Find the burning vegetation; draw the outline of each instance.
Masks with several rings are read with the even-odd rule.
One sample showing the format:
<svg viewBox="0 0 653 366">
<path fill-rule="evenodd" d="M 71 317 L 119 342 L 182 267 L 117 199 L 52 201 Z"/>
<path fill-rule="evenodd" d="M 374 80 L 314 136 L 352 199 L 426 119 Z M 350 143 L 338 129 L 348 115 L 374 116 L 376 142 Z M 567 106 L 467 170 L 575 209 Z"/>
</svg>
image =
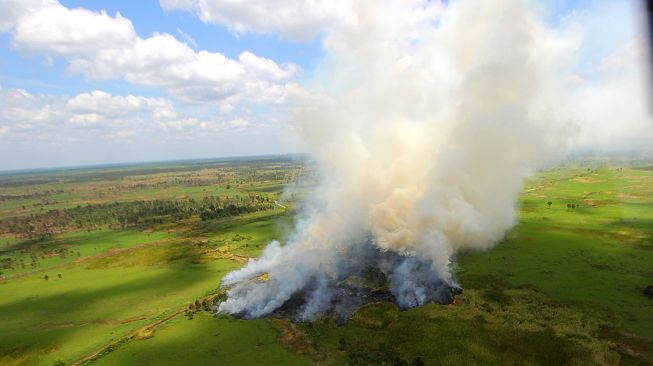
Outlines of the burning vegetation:
<svg viewBox="0 0 653 366">
<path fill-rule="evenodd" d="M 299 321 L 312 320 L 319 316 L 330 315 L 339 323 L 346 323 L 356 310 L 370 303 L 385 302 L 395 303 L 402 310 L 419 306 L 432 302 L 443 304 L 455 304 L 455 296 L 462 293 L 462 288 L 452 283 L 444 283 L 432 269 L 428 261 L 411 256 L 403 256 L 393 252 L 379 250 L 377 246 L 371 242 L 361 247 L 353 247 L 357 250 L 341 254 L 338 272 L 331 276 L 314 276 L 305 287 L 295 293 L 271 313 L 272 316 L 290 317 Z M 250 286 L 265 286 L 274 279 L 266 271 L 250 281 Z M 244 310 L 233 314 L 236 318 L 255 318 L 257 314 Z"/>
<path fill-rule="evenodd" d="M 526 1 L 501 1 L 484 4 L 464 1 L 449 4 L 445 12 L 408 6 L 402 1 L 390 1 L 381 11 L 375 1 L 358 1 L 351 4 L 358 20 L 352 25 L 328 31 L 323 42 L 328 57 L 320 66 L 316 88 L 298 105 L 295 123 L 318 168 L 319 182 L 312 195 L 307 196 L 292 234 L 285 243 L 271 242 L 258 259 L 224 277 L 222 284 L 228 287 L 228 299 L 220 304 L 217 311 L 251 319 L 282 311 L 300 320 L 313 320 L 327 313 L 344 320 L 356 308 L 373 301 L 392 300 L 403 310 L 433 302 L 450 304 L 459 289 L 451 272 L 451 262 L 459 252 L 490 249 L 517 222 L 516 200 L 526 178 L 540 166 L 565 149 L 567 121 L 552 114 L 548 107 L 563 102 L 564 87 L 556 54 L 567 50 L 551 47 L 560 44 Z M 415 12 L 424 12 L 416 23 L 403 22 Z M 255 280 L 264 273 L 270 277 L 265 282 Z"/>
</svg>

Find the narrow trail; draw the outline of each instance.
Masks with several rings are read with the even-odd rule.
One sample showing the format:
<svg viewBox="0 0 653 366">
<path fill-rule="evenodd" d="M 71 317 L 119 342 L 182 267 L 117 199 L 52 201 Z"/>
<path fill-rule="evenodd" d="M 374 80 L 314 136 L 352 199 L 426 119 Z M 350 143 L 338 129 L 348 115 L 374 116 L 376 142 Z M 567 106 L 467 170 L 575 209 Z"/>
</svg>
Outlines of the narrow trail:
<svg viewBox="0 0 653 366">
<path fill-rule="evenodd" d="M 188 306 L 183 306 L 167 316 L 161 319 L 133 331 L 124 336 L 112 341 L 95 351 L 71 363 L 71 366 L 79 366 L 93 361 L 99 357 L 103 352 L 113 347 L 117 347 L 123 343 L 135 338 L 140 334 L 147 332 L 151 332 L 162 324 L 172 319 L 186 310 Z"/>
<path fill-rule="evenodd" d="M 139 328 L 119 338 L 111 341 L 105 345 L 85 356 L 71 363 L 71 366 L 79 366 L 91 363 L 102 356 L 104 352 L 112 348 L 118 348 L 123 344 L 131 340 L 136 339 L 142 334 L 153 334 L 153 332 L 156 328 L 174 318 L 188 309 L 188 305 L 184 305 L 163 318 Z M 232 260 L 240 263 L 247 257 L 235 256 Z M 208 299 L 216 295 L 210 295 L 197 299 L 201 302 Z"/>
<path fill-rule="evenodd" d="M 72 366 L 79 366 L 89 364 L 102 357 L 106 351 L 117 348 L 132 340 L 141 338 L 144 335 L 151 335 L 158 327 L 185 312 L 188 308 L 188 304 L 176 309 L 164 317 L 153 322 L 138 328 L 116 339 L 110 341 L 101 347 L 71 363 Z M 168 245 L 176 239 L 164 239 L 158 241 L 146 243 L 126 248 L 113 248 L 97 254 L 82 257 L 74 260 L 49 267 L 32 270 L 7 276 L 0 277 L 0 282 L 5 282 L 41 273 L 54 271 L 58 269 L 80 265 L 98 259 L 109 257 L 124 255 L 136 250 L 148 247 L 155 247 Z M 235 254 L 229 253 L 220 257 L 223 259 L 229 259 L 240 264 L 245 263 L 251 258 Z M 140 316 L 132 319 L 117 321 L 122 324 L 147 318 Z M 201 302 L 214 296 L 213 294 L 197 299 Z M 58 324 L 61 326 L 66 326 L 69 324 Z M 157 316 L 158 317 L 165 313 L 165 311 Z"/>
<path fill-rule="evenodd" d="M 138 339 L 141 334 L 152 334 L 156 328 L 188 310 L 188 305 L 184 305 L 163 318 L 139 328 L 115 340 L 111 341 L 105 345 L 89 354 L 71 363 L 71 366 L 78 366 L 90 363 L 101 357 L 103 352 L 112 348 L 117 348 L 121 345 L 133 339 Z M 209 295 L 198 299 L 198 301 L 202 302 L 216 295 Z"/>
</svg>

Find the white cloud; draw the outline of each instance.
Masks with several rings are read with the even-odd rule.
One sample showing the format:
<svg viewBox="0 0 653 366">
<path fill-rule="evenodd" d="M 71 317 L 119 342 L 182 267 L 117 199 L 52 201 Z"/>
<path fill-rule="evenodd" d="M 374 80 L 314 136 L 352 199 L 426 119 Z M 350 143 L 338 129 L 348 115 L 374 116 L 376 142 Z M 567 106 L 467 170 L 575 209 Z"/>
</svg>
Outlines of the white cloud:
<svg viewBox="0 0 653 366">
<path fill-rule="evenodd" d="M 82 93 L 68 100 L 66 103 L 67 110 L 75 113 L 84 114 L 96 114 L 98 113 L 115 118 L 127 116 L 136 112 L 153 111 L 158 114 L 160 110 L 169 110 L 172 108 L 169 102 L 164 99 L 158 98 L 148 98 L 140 96 L 126 95 L 128 96 L 114 96 L 103 91 L 96 90 L 88 93 Z"/>
<path fill-rule="evenodd" d="M 192 37 L 181 29 L 182 28 L 177 27 L 177 31 L 181 37 L 185 39 L 185 40 L 196 48 L 198 47 L 198 45 L 194 38 Z"/>
<path fill-rule="evenodd" d="M 104 118 L 98 114 L 94 113 L 90 113 L 86 114 L 76 114 L 69 118 L 69 122 L 74 125 L 85 126 L 89 126 L 96 125 L 104 121 Z"/>
<path fill-rule="evenodd" d="M 648 56 L 642 42 L 633 41 L 603 58 L 598 64 L 590 78 L 581 79 L 571 99 L 576 120 L 582 128 L 577 143 L 581 149 L 604 149 L 611 150 L 650 149 L 653 138 L 653 111 L 651 103 L 651 77 Z"/>
<path fill-rule="evenodd" d="M 88 137 L 94 139 L 103 138 L 112 142 L 133 137 L 139 134 L 151 134 L 160 133 L 176 135 L 181 134 L 187 138 L 208 133 L 240 133 L 251 127 L 257 127 L 244 118 L 229 118 L 222 120 L 185 115 L 177 111 L 172 102 L 164 98 L 150 98 L 132 95 L 122 96 L 115 96 L 103 91 L 94 91 L 79 94 L 70 98 L 59 96 L 32 94 L 24 90 L 0 88 L 0 134 L 14 140 L 28 140 L 38 138 L 45 140 L 57 140 L 59 136 L 65 135 L 78 140 Z"/>
<path fill-rule="evenodd" d="M 203 22 L 227 25 L 229 29 L 238 34 L 247 32 L 266 33 L 278 33 L 287 38 L 295 40 L 308 40 L 336 26 L 351 24 L 355 24 L 356 17 L 352 10 L 352 2 L 348 0 L 288 0 L 268 1 L 246 0 L 160 0 L 159 2 L 163 9 L 172 10 L 193 11 Z"/>
<path fill-rule="evenodd" d="M 25 131 L 46 124 L 53 118 L 61 118 L 63 114 L 61 107 L 62 98 L 53 96 L 35 96 L 22 89 L 11 89 L 9 90 L 0 88 L 0 126 L 4 127 L 5 131 L 16 132 Z"/>
<path fill-rule="evenodd" d="M 45 6 L 55 3 L 57 2 L 54 0 L 0 0 L 0 9 L 3 9 L 0 13 L 0 31 L 8 30 L 14 27 L 18 19 L 28 13 Z"/>
<path fill-rule="evenodd" d="M 161 121 L 159 123 L 160 127 L 165 131 L 174 131 L 177 133 L 183 133 L 183 135 L 174 135 L 177 137 L 185 137 L 183 138 L 194 137 L 191 135 L 195 133 L 218 132 L 223 132 L 227 131 L 236 132 L 242 132 L 251 124 L 247 119 L 239 118 L 225 121 L 213 120 L 202 120 L 192 117 L 187 117 L 185 118 L 179 118 Z"/>
<path fill-rule="evenodd" d="M 574 13 L 566 18 L 560 31 L 568 38 L 575 39 L 576 47 L 570 55 L 574 57 L 575 67 L 570 78 L 572 82 L 565 97 L 565 103 L 557 108 L 567 113 L 570 119 L 577 124 L 578 132 L 574 140 L 574 149 L 607 151 L 649 149 L 653 138 L 653 111 L 651 103 L 651 75 L 649 54 L 646 43 L 646 22 L 642 15 L 643 5 L 638 2 L 625 2 L 595 1 L 590 7 Z"/>
<path fill-rule="evenodd" d="M 103 11 L 97 12 L 81 9 L 69 9 L 55 1 L 34 2 L 34 6 L 29 8 L 14 0 L 3 0 L 14 14 L 15 20 L 9 21 L 1 18 L 4 29 L 13 29 L 13 45 L 22 51 L 64 56 L 69 60 L 71 72 L 78 73 L 95 80 L 122 79 L 134 84 L 161 87 L 178 99 L 196 102 L 214 102 L 227 105 L 243 102 L 266 103 L 282 103 L 300 88 L 292 80 L 299 68 L 294 64 L 283 65 L 246 51 L 236 59 L 231 59 L 218 52 L 201 51 L 197 52 L 170 34 L 163 33 L 144 38 L 137 36 L 131 21 L 118 13 L 112 16 Z"/>
<path fill-rule="evenodd" d="M 43 6 L 20 17 L 14 27 L 14 43 L 22 49 L 32 51 L 46 51 L 72 57 L 90 57 L 102 49 L 128 47 L 136 41 L 137 36 L 131 21 L 123 17 L 118 12 L 113 18 L 103 11 L 99 13 L 84 9 L 69 9 L 57 3 L 51 3 Z"/>
</svg>

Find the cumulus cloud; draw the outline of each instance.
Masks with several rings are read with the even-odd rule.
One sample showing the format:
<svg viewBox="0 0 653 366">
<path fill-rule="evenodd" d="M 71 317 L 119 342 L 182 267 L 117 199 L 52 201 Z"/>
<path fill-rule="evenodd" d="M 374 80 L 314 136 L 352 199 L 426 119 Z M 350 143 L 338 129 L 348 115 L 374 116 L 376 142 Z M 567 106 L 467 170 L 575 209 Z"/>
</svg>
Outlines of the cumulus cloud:
<svg viewBox="0 0 653 366">
<path fill-rule="evenodd" d="M 0 0 L 0 9 L 3 9 L 0 13 L 0 31 L 4 31 L 14 27 L 18 19 L 28 13 L 44 6 L 49 5 L 56 2 L 53 0 L 25 0 L 21 1 L 13 0 Z"/>
<path fill-rule="evenodd" d="M 86 136 L 96 139 L 100 136 L 113 141 L 130 138 L 138 134 L 174 132 L 176 134 L 193 135 L 198 133 L 239 132 L 250 125 L 247 119 L 235 118 L 217 119 L 186 116 L 178 111 L 170 100 L 163 98 L 150 98 L 132 95 L 116 96 L 98 90 L 78 94 L 72 97 L 35 94 L 19 89 L 0 89 L 0 133 L 13 140 L 30 139 L 36 138 L 51 140 L 63 135 L 76 139 Z"/>
<path fill-rule="evenodd" d="M 22 49 L 32 51 L 46 51 L 72 57 L 91 57 L 101 49 L 128 47 L 136 41 L 137 37 L 133 26 L 130 20 L 123 17 L 118 13 L 113 17 L 109 16 L 105 11 L 95 12 L 81 8 L 69 9 L 55 2 L 48 2 L 19 16 L 14 28 L 14 43 Z"/>
<path fill-rule="evenodd" d="M 13 133 L 21 133 L 46 124 L 53 119 L 62 119 L 63 113 L 61 108 L 62 98 L 55 96 L 43 96 L 33 95 L 26 91 L 21 89 L 4 89 L 0 88 L 0 124 L 6 134 Z"/>
<path fill-rule="evenodd" d="M 160 4 L 164 10 L 180 10 L 193 12 L 204 22 L 224 25 L 237 34 L 248 32 L 265 33 L 277 33 L 287 38 L 295 40 L 309 40 L 321 33 L 337 26 L 355 24 L 356 18 L 349 0 L 293 0 L 271 1 L 241 0 L 159 0 Z"/>
<path fill-rule="evenodd" d="M 186 44 L 167 33 L 156 33 L 146 39 L 138 36 L 130 20 L 117 13 L 112 16 L 103 11 L 97 12 L 84 9 L 70 9 L 55 1 L 35 1 L 27 5 L 15 0 L 4 0 L 12 15 L 0 18 L 2 29 L 13 29 L 13 46 L 24 51 L 63 56 L 69 60 L 71 72 L 78 73 L 95 80 L 122 79 L 134 84 L 161 87 L 178 99 L 196 102 L 217 102 L 226 106 L 242 102 L 265 103 L 282 103 L 301 89 L 292 79 L 299 72 L 299 67 L 292 63 L 282 64 L 246 51 L 236 59 L 229 58 L 219 52 L 195 51 Z"/>
<path fill-rule="evenodd" d="M 170 113 L 172 107 L 169 101 L 161 98 L 148 98 L 140 96 L 129 95 L 125 96 L 114 96 L 103 91 L 96 90 L 88 93 L 81 93 L 70 99 L 66 103 L 66 109 L 74 113 L 89 114 L 101 114 L 110 117 L 115 118 L 127 116 L 136 112 Z M 165 112 L 158 112 L 160 110 Z"/>
</svg>

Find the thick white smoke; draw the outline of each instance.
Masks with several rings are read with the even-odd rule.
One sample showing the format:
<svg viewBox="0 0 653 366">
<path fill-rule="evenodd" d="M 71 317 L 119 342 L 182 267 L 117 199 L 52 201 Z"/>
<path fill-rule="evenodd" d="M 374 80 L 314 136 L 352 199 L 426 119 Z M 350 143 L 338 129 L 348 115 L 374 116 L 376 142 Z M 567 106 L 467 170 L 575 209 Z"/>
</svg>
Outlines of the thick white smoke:
<svg viewBox="0 0 653 366">
<path fill-rule="evenodd" d="M 516 221 L 516 201 L 525 178 L 541 164 L 564 153 L 574 129 L 564 113 L 574 42 L 550 30 L 540 20 L 539 8 L 524 0 L 456 1 L 446 7 L 437 2 L 397 0 L 390 1 L 360 0 L 351 6 L 358 22 L 329 31 L 323 41 L 327 55 L 312 85 L 312 95 L 297 114 L 296 125 L 320 170 L 322 181 L 307 204 L 308 208 L 297 225 L 295 233 L 283 247 L 277 241 L 269 244 L 261 258 L 228 275 L 222 283 L 230 287 L 227 300 L 219 305 L 219 311 L 253 318 L 273 312 L 301 290 L 309 297 L 300 316 L 307 320 L 327 311 L 333 298 L 331 284 L 339 282 L 352 264 L 365 265 L 353 257 L 366 255 L 361 248 L 371 245 L 392 257 L 373 262 L 386 268 L 395 298 L 405 308 L 437 299 L 441 286 L 455 284 L 450 271 L 451 260 L 462 250 L 484 250 L 496 244 Z M 261 282 L 254 280 L 263 273 L 269 273 L 269 281 Z"/>
</svg>

